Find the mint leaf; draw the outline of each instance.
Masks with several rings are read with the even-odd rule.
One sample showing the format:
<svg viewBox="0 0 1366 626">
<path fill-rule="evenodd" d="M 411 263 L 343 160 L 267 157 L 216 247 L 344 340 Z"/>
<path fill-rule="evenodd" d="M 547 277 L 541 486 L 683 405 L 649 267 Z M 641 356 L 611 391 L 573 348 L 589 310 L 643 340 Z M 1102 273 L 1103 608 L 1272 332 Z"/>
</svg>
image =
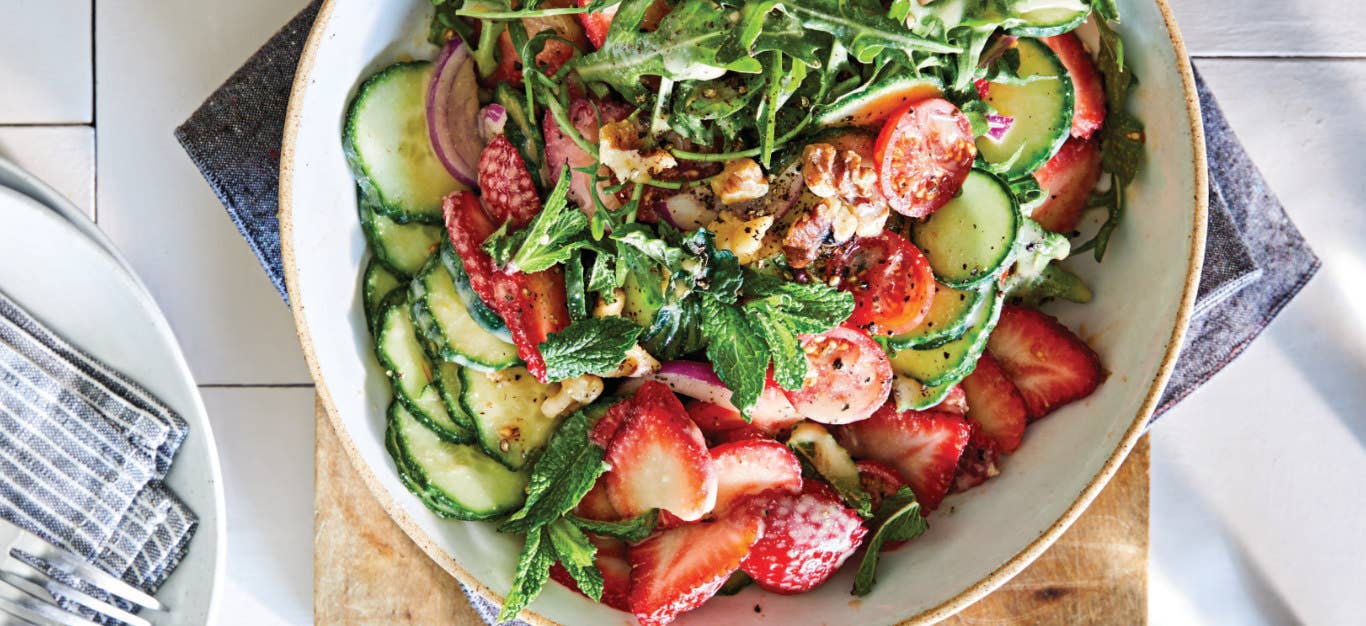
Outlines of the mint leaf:
<svg viewBox="0 0 1366 626">
<path fill-rule="evenodd" d="M 509 223 L 505 222 L 483 242 L 482 248 L 492 259 L 494 264 L 499 267 L 506 267 L 511 261 L 517 250 L 521 247 L 526 235 L 526 231 L 509 232 Z"/>
<path fill-rule="evenodd" d="M 604 586 L 603 574 L 595 564 L 597 548 L 577 526 L 562 518 L 547 527 L 546 532 L 550 539 L 559 562 L 572 577 L 582 593 L 595 601 L 600 601 Z"/>
<path fill-rule="evenodd" d="M 642 541 L 652 533 L 658 524 L 659 514 L 657 509 L 620 521 L 601 521 L 588 519 L 570 515 L 565 518 L 584 531 L 607 536 L 618 538 L 631 543 Z"/>
<path fill-rule="evenodd" d="M 706 354 L 719 378 L 732 393 L 731 402 L 747 417 L 757 402 L 764 388 L 767 367 L 770 357 L 768 347 L 742 311 L 710 297 L 702 297 L 702 330 L 707 339 Z"/>
<path fill-rule="evenodd" d="M 563 380 L 587 374 L 602 375 L 612 372 L 621 364 L 629 350 L 635 345 L 642 331 L 641 327 L 622 317 L 584 318 L 573 323 L 562 331 L 550 334 L 547 339 L 539 344 L 538 348 L 546 363 L 547 375 L 550 380 Z"/>
<path fill-rule="evenodd" d="M 528 534 L 524 548 L 519 557 L 512 588 L 505 599 L 504 604 L 498 616 L 498 622 L 505 622 L 516 618 L 520 612 L 538 596 L 549 576 L 549 570 L 556 560 L 555 552 L 551 540 L 545 537 L 545 532 L 538 528 Z"/>
<path fill-rule="evenodd" d="M 800 283 L 786 281 L 774 276 L 746 270 L 744 274 L 744 295 L 752 301 L 763 299 L 774 303 L 776 313 L 798 333 L 811 334 L 824 332 L 844 322 L 854 310 L 853 295 L 820 282 Z"/>
<path fill-rule="evenodd" d="M 529 533 L 552 522 L 575 507 L 608 467 L 604 460 L 605 450 L 590 441 L 588 435 L 595 417 L 607 407 L 601 404 L 595 404 L 585 409 L 575 412 L 560 425 L 533 466 L 524 505 L 499 526 L 499 531 L 511 533 Z"/>
<path fill-rule="evenodd" d="M 746 307 L 769 349 L 773 364 L 775 381 L 784 389 L 799 390 L 803 387 L 808 367 L 808 361 L 797 334 L 776 305 L 768 301 L 762 301 L 755 306 Z"/>
<path fill-rule="evenodd" d="M 908 541 L 924 533 L 929 527 L 920 512 L 920 506 L 909 488 L 903 486 L 898 492 L 887 497 L 882 501 L 874 518 L 875 530 L 865 545 L 865 553 L 857 571 L 852 593 L 861 597 L 870 593 L 876 581 L 876 569 L 881 547 L 888 541 Z"/>
<path fill-rule="evenodd" d="M 651 260 L 661 265 L 670 272 L 680 272 L 683 260 L 688 256 L 687 252 L 654 235 L 643 224 L 636 224 L 623 227 L 612 233 L 612 238 L 620 244 L 627 246 Z"/>
<path fill-rule="evenodd" d="M 697 282 L 697 287 L 703 289 L 716 300 L 728 304 L 734 303 L 743 283 L 743 273 L 737 258 L 728 250 L 719 249 L 715 246 L 713 233 L 705 229 L 698 229 L 687 236 L 683 243 L 686 249 L 704 260 L 703 275 Z"/>
<path fill-rule="evenodd" d="M 567 194 L 571 177 L 566 164 L 561 172 L 559 180 L 545 200 L 542 211 L 535 217 L 525 230 L 522 241 L 510 263 L 519 270 L 528 273 L 543 271 L 568 260 L 573 251 L 584 244 L 581 240 L 587 232 L 588 218 L 583 212 L 567 203 Z"/>
</svg>

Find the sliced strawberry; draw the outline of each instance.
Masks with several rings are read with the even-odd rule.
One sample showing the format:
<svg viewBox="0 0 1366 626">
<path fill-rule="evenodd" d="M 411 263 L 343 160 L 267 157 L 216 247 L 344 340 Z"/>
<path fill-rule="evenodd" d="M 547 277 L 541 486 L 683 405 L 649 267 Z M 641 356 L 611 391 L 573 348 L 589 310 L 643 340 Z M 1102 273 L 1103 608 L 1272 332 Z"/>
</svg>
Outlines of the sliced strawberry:
<svg viewBox="0 0 1366 626">
<path fill-rule="evenodd" d="M 605 457 L 611 469 L 605 476 L 609 500 L 623 517 L 632 517 L 656 508 L 665 510 L 685 521 L 696 521 L 714 508 L 717 491 L 717 472 L 701 432 L 670 389 L 662 383 L 651 381 L 643 385 L 629 403 L 630 413 L 613 436 Z"/>
<path fill-rule="evenodd" d="M 445 223 L 451 243 L 461 258 L 475 293 L 504 319 L 521 356 L 530 372 L 539 380 L 547 383 L 545 362 L 538 347 L 550 334 L 564 329 L 569 322 L 563 273 L 558 267 L 532 274 L 515 271 L 502 272 L 494 266 L 492 258 L 482 249 L 482 244 L 496 228 L 473 193 L 458 191 L 447 196 L 443 203 Z"/>
<path fill-rule="evenodd" d="M 932 410 L 943 412 L 954 413 L 964 415 L 968 413 L 970 406 L 966 395 L 960 384 L 950 389 L 944 400 Z"/>
<path fill-rule="evenodd" d="M 752 421 L 747 422 L 739 412 L 730 407 L 697 400 L 689 401 L 687 411 L 710 441 L 718 443 L 754 438 L 767 439 L 785 432 L 804 418 L 791 405 L 777 384 L 770 378 L 758 404 L 763 410 L 757 409 L 753 412 Z"/>
<path fill-rule="evenodd" d="M 979 424 L 971 423 L 972 431 L 969 442 L 960 459 L 954 478 L 952 493 L 959 493 L 972 488 L 999 474 L 997 463 L 1001 454 L 994 440 L 983 433 Z"/>
<path fill-rule="evenodd" d="M 595 563 L 602 574 L 604 583 L 601 598 L 603 604 L 622 611 L 630 612 L 629 596 L 631 568 L 626 543 L 618 539 L 589 534 L 589 539 L 597 548 Z M 582 593 L 570 574 L 557 562 L 550 570 L 551 578 L 574 591 Z"/>
<path fill-rule="evenodd" d="M 1050 232 L 1069 233 L 1075 230 L 1101 175 L 1101 154 L 1098 141 L 1070 138 L 1047 163 L 1034 174 L 1035 179 L 1048 195 L 1047 199 L 1033 211 L 1031 217 Z"/>
<path fill-rule="evenodd" d="M 762 533 L 764 522 L 758 515 L 732 515 L 717 521 L 683 526 L 656 532 L 642 542 L 628 549 L 631 564 L 630 607 L 642 626 L 661 626 L 674 620 L 678 615 L 696 608 L 712 597 L 739 566 Z"/>
<path fill-rule="evenodd" d="M 1069 33 L 1062 35 L 1045 38 L 1041 40 L 1056 53 L 1071 77 L 1074 90 L 1074 110 L 1072 136 L 1084 139 L 1090 138 L 1103 124 L 1106 116 L 1105 94 L 1101 77 L 1090 54 L 1076 34 Z"/>
<path fill-rule="evenodd" d="M 980 426 L 982 433 L 993 441 L 1002 453 L 1011 454 L 1020 446 L 1027 422 L 1025 404 L 1017 389 L 991 355 L 984 353 L 978 360 L 975 370 L 960 384 L 966 394 L 968 407 L 967 418 Z"/>
<path fill-rule="evenodd" d="M 751 498 L 745 505 L 763 511 L 766 531 L 740 566 L 762 589 L 783 594 L 794 594 L 811 590 L 828 580 L 859 546 L 867 531 L 856 512 L 846 507 L 831 488 L 817 481 L 807 481 L 799 495 L 771 492 Z"/>
<path fill-rule="evenodd" d="M 868 460 L 863 460 L 856 463 L 857 468 L 862 486 L 871 496 L 872 510 L 876 512 L 885 498 L 894 494 L 906 485 L 894 467 L 880 462 Z M 906 541 L 885 541 L 880 550 L 884 552 L 894 550 L 905 545 Z"/>
<path fill-rule="evenodd" d="M 1053 317 L 1035 310 L 1007 304 L 1003 309 L 998 324 L 988 341 L 988 351 L 999 363 L 1006 376 L 1013 382 L 1023 398 L 1031 420 L 1042 418 L 1058 407 L 1090 395 L 1104 379 L 1100 358 L 1089 346 Z"/>
<path fill-rule="evenodd" d="M 968 423 L 959 415 L 941 412 L 897 412 L 889 403 L 867 420 L 844 426 L 837 432 L 837 438 L 855 458 L 879 461 L 896 467 L 900 475 L 910 486 L 926 513 L 937 508 L 951 484 L 959 458 L 968 441 L 970 430 Z"/>
<path fill-rule="evenodd" d="M 575 515 L 587 519 L 601 521 L 618 521 L 624 518 L 612 504 L 607 493 L 606 482 L 603 478 L 599 478 L 592 488 L 580 501 L 574 510 Z"/>
<path fill-rule="evenodd" d="M 752 425 L 742 427 L 721 432 L 710 438 L 714 445 L 721 445 L 736 442 L 753 440 L 772 441 L 773 437 L 765 433 Z"/>
<path fill-rule="evenodd" d="M 710 437 L 727 431 L 746 427 L 751 425 L 739 412 L 731 408 L 700 400 L 691 400 L 684 405 L 688 413 L 704 434 Z"/>
<path fill-rule="evenodd" d="M 487 86 L 505 82 L 515 85 L 523 85 L 523 64 L 519 54 L 512 42 L 509 32 L 504 28 L 497 40 L 498 64 L 493 73 L 484 81 Z M 548 39 L 543 48 L 536 56 L 536 64 L 546 75 L 552 75 L 557 71 L 576 54 L 575 46 L 559 39 Z M 584 38 L 578 23 L 566 16 L 552 16 L 558 19 L 545 19 L 539 18 L 522 20 L 529 39 L 542 30 L 554 29 L 559 36 L 570 41 L 578 41 Z"/>
<path fill-rule="evenodd" d="M 725 444 L 712 448 L 710 452 L 716 467 L 718 477 L 716 503 L 713 512 L 718 515 L 725 515 L 732 504 L 742 497 L 773 490 L 795 494 L 801 491 L 803 481 L 800 461 L 787 446 L 772 439 L 748 439 Z"/>
<path fill-rule="evenodd" d="M 589 435 L 589 440 L 603 448 L 608 448 L 616 433 L 633 412 L 632 403 L 633 399 L 629 398 L 620 401 L 610 407 L 595 424 Z"/>
<path fill-rule="evenodd" d="M 588 154 L 559 127 L 548 110 L 542 123 L 546 149 L 546 161 L 552 177 L 551 183 L 557 182 L 562 169 L 567 164 L 571 171 L 570 197 L 583 209 L 590 210 L 596 206 L 590 187 L 592 180 L 588 173 L 581 170 L 597 163 L 596 159 Z M 619 121 L 630 115 L 631 108 L 619 103 L 584 99 L 576 99 L 570 106 L 570 120 L 585 140 L 597 146 L 599 138 L 599 118 L 603 123 Z M 620 199 L 606 191 L 607 181 L 598 184 L 598 197 L 607 208 L 616 210 L 621 204 Z"/>
<path fill-rule="evenodd" d="M 500 133 L 482 151 L 478 165 L 478 183 L 484 208 L 496 223 L 511 221 L 511 227 L 517 229 L 525 227 L 542 210 L 542 203 L 522 157 L 510 140 Z"/>
<path fill-rule="evenodd" d="M 985 79 L 976 79 L 974 82 L 974 86 L 978 95 L 980 100 L 986 100 L 989 96 L 991 83 Z"/>
<path fill-rule="evenodd" d="M 612 21 L 619 7 L 617 3 L 597 11 L 578 14 L 579 21 L 583 27 L 585 34 L 595 49 L 600 49 L 603 45 Z M 585 7 L 591 4 L 593 0 L 578 0 L 578 6 Z"/>
</svg>

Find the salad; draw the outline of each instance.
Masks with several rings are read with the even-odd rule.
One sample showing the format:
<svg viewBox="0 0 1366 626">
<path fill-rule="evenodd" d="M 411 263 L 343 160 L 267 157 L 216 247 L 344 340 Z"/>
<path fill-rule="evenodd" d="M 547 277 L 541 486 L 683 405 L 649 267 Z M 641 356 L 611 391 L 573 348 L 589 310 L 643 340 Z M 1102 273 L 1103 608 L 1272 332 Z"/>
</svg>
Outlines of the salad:
<svg viewBox="0 0 1366 626">
<path fill-rule="evenodd" d="M 652 626 L 667 623 L 711 598 L 753 585 L 772 593 L 798 594 L 822 585 L 850 560 L 856 596 L 874 589 L 880 555 L 921 536 L 948 495 L 973 488 L 1007 468 L 1030 423 L 1090 394 L 1105 380 L 1101 359 L 1081 338 L 1037 307 L 1051 299 L 1087 303 L 1092 292 L 1064 263 L 1100 262 L 1125 212 L 1125 189 L 1142 161 L 1143 125 L 1124 108 L 1132 83 L 1111 0 L 432 0 L 433 60 L 401 60 L 362 80 L 345 116 L 342 141 L 358 187 L 360 221 L 370 253 L 360 297 L 393 393 L 385 442 L 403 484 L 437 516 L 486 521 L 525 540 L 500 619 L 515 618 L 552 579 Z"/>
</svg>

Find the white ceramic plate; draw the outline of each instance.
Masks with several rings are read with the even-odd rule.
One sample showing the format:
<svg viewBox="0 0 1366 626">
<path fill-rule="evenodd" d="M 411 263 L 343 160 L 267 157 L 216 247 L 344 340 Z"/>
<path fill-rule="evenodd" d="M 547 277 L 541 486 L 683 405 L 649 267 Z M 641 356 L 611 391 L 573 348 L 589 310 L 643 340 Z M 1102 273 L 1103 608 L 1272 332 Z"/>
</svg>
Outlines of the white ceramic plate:
<svg viewBox="0 0 1366 626">
<path fill-rule="evenodd" d="M 1132 103 L 1147 125 L 1147 163 L 1129 192 L 1130 216 L 1114 238 L 1103 267 L 1087 262 L 1075 264 L 1097 292 L 1093 304 L 1058 308 L 1057 312 L 1095 347 L 1111 372 L 1107 382 L 1092 396 L 1031 427 L 1024 447 L 1004 463 L 1002 475 L 967 493 L 949 497 L 928 533 L 909 547 L 884 558 L 875 593 L 858 601 L 848 594 L 853 573 L 848 571 L 812 593 L 782 597 L 751 589 L 731 598 L 716 598 L 680 621 L 687 624 L 806 624 L 928 622 L 948 616 L 1005 582 L 1051 544 L 1092 500 L 1139 437 L 1173 366 L 1195 294 L 1204 245 L 1205 197 L 1204 150 L 1189 64 L 1169 12 L 1161 0 L 1121 0 L 1127 56 L 1141 80 Z M 318 390 L 351 457 L 386 509 L 428 554 L 458 578 L 497 600 L 509 588 L 519 544 L 486 524 L 443 521 L 426 511 L 401 485 L 383 448 L 384 410 L 390 395 L 383 373 L 373 358 L 358 291 L 365 246 L 357 220 L 355 195 L 339 139 L 343 113 L 354 90 L 369 74 L 405 55 L 432 56 L 423 40 L 428 7 L 417 0 L 330 0 L 321 10 L 297 73 L 284 142 L 281 188 L 281 224 L 286 272 L 298 330 Z M 534 621 L 573 624 L 635 623 L 628 615 L 597 605 L 555 584 L 532 607 Z"/>
<path fill-rule="evenodd" d="M 194 381 L 169 326 L 150 294 L 106 245 L 91 238 L 77 223 L 91 224 L 65 200 L 34 179 L 20 186 L 37 199 L 0 186 L 0 213 L 5 227 L 0 229 L 0 289 L 60 335 L 139 383 L 184 416 L 191 429 L 165 482 L 199 516 L 200 524 L 185 558 L 157 595 L 169 611 L 143 613 L 159 626 L 200 625 L 209 622 L 220 585 L 224 551 L 223 496 L 219 464 L 207 416 Z M 18 179 L 1 167 L 7 185 Z M 61 213 L 53 207 L 65 205 Z"/>
</svg>

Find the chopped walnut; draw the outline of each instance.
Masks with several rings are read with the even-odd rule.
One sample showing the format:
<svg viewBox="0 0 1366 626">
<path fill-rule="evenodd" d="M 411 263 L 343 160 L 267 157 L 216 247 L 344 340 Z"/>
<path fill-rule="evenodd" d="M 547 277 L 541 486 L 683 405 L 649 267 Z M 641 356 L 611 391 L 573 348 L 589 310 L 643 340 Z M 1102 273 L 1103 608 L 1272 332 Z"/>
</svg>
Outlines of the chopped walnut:
<svg viewBox="0 0 1366 626">
<path fill-rule="evenodd" d="M 668 152 L 657 147 L 644 155 L 646 129 L 633 119 L 628 119 L 603 125 L 599 132 L 599 156 L 602 164 L 608 167 L 619 181 L 641 183 L 651 180 L 653 175 L 678 166 L 676 159 Z"/>
<path fill-rule="evenodd" d="M 620 317 L 624 308 L 625 302 L 625 290 L 618 288 L 613 291 L 611 300 L 604 297 L 599 296 L 594 307 L 593 316 L 598 318 L 613 317 Z"/>
<path fill-rule="evenodd" d="M 728 162 L 721 173 L 711 180 L 711 188 L 724 205 L 732 205 L 764 197 L 769 191 L 769 184 L 760 166 L 753 159 L 743 158 Z"/>
<path fill-rule="evenodd" d="M 715 233 L 715 244 L 718 248 L 731 251 L 741 264 L 747 265 L 753 262 L 761 248 L 765 236 L 774 223 L 774 218 L 771 214 L 748 219 L 729 211 L 722 211 L 715 220 L 708 225 L 707 229 Z"/>
<path fill-rule="evenodd" d="M 586 374 L 578 377 L 564 380 L 552 386 L 553 391 L 543 402 L 541 406 L 541 413 L 549 418 L 557 418 L 570 412 L 595 400 L 604 391 L 604 384 L 601 378 L 593 375 Z"/>
<path fill-rule="evenodd" d="M 639 377 L 648 375 L 660 369 L 660 362 L 638 344 L 629 349 L 625 358 L 615 371 L 605 375 L 610 378 L 631 377 Z"/>
</svg>

